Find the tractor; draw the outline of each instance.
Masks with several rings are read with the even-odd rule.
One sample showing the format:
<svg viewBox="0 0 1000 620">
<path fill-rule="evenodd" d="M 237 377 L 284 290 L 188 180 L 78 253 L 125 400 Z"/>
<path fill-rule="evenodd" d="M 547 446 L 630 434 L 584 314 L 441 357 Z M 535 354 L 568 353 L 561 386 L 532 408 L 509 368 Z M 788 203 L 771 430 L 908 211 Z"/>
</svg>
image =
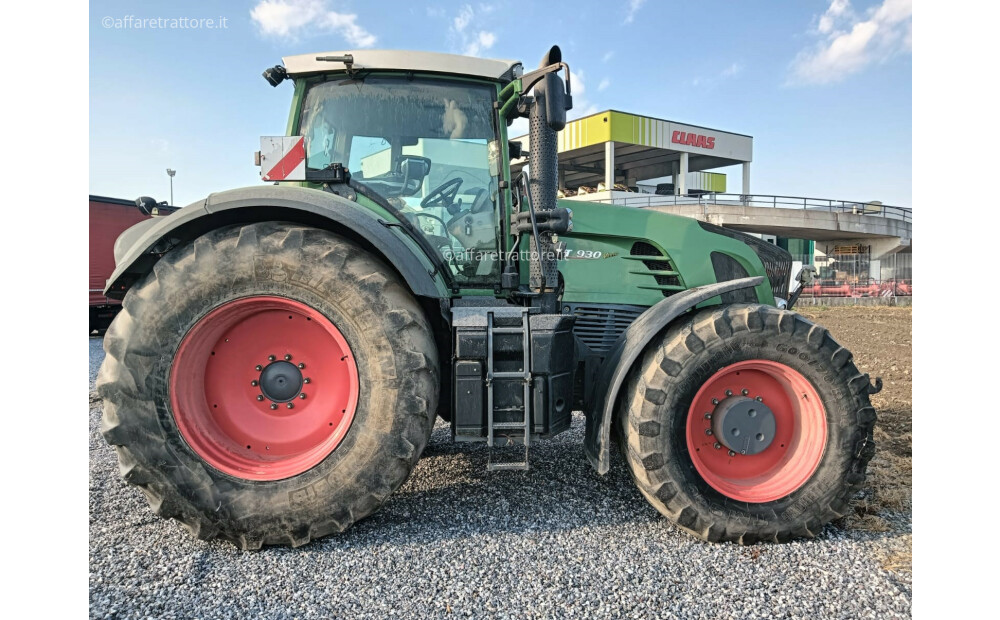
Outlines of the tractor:
<svg viewBox="0 0 1000 620">
<path fill-rule="evenodd" d="M 106 296 L 122 300 L 123 308 L 106 333 L 97 390 L 103 401 L 102 434 L 117 452 L 122 478 L 142 490 L 157 515 L 178 520 L 199 540 L 224 539 L 246 550 L 268 545 L 300 545 L 343 530 L 377 510 L 405 481 L 426 447 L 438 416 L 450 425 L 453 441 L 486 444 L 489 471 L 528 469 L 531 447 L 570 428 L 575 410 L 585 417 L 584 454 L 599 475 L 608 472 L 614 443 L 642 494 L 661 514 L 700 539 L 743 543 L 810 537 L 849 511 L 874 451 L 872 394 L 879 389 L 826 330 L 792 311 L 790 256 L 781 249 L 738 231 L 645 209 L 558 200 L 557 137 L 572 106 L 571 74 L 556 45 L 527 73 L 521 63 L 434 53 L 370 50 L 290 56 L 263 74 L 272 87 L 290 81 L 294 89 L 286 136 L 263 137 L 257 159 L 264 184 L 209 195 L 169 216 L 140 222 L 119 236 Z M 531 129 L 527 145 L 508 140 L 508 126 L 525 117 Z M 512 175 L 512 161 L 528 164 Z"/>
</svg>

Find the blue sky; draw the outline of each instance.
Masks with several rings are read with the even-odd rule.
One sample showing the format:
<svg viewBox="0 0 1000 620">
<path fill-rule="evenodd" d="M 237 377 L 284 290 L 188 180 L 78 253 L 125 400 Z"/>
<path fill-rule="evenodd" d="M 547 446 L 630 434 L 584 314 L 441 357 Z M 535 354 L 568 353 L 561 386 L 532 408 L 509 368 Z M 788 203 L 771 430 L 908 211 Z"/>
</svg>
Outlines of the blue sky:
<svg viewBox="0 0 1000 620">
<path fill-rule="evenodd" d="M 207 1 L 156 3 L 94 1 L 90 5 L 90 193 L 131 199 L 143 193 L 165 201 L 169 196 L 168 167 L 176 169 L 174 203 L 184 205 L 215 191 L 261 183 L 251 154 L 259 148 L 259 136 L 284 134 L 292 88 L 287 83 L 272 89 L 259 74 L 286 55 L 357 48 L 412 49 L 518 59 L 532 69 L 550 44 L 559 44 L 574 73 L 574 117 L 610 108 L 753 135 L 752 192 L 869 201 L 911 206 L 911 132 L 912 72 L 910 0 L 766 0 L 678 2 L 665 0 L 630 0 L 622 2 L 433 2 L 294 0 Z M 740 169 L 728 168 L 728 188 L 739 192 Z M 136 27 L 140 18 L 163 18 L 164 28 Z M 213 27 L 191 27 L 197 19 L 213 19 Z M 188 27 L 172 27 L 168 20 L 186 18 Z"/>
</svg>

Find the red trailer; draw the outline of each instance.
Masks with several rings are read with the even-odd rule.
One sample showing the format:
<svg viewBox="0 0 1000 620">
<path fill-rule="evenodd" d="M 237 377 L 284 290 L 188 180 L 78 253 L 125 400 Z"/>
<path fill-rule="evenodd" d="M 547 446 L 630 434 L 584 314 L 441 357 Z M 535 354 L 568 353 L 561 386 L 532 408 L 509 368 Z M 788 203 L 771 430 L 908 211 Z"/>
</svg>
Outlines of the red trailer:
<svg viewBox="0 0 1000 620">
<path fill-rule="evenodd" d="M 150 217 L 166 215 L 173 212 L 177 208 L 164 205 L 158 205 L 152 209 L 137 206 L 136 201 L 89 195 L 90 255 L 89 296 L 89 323 L 91 332 L 96 330 L 102 332 L 108 327 L 120 308 L 120 302 L 104 296 L 103 291 L 107 279 L 113 273 L 115 266 L 113 250 L 115 241 L 122 232 L 133 225 Z"/>
</svg>

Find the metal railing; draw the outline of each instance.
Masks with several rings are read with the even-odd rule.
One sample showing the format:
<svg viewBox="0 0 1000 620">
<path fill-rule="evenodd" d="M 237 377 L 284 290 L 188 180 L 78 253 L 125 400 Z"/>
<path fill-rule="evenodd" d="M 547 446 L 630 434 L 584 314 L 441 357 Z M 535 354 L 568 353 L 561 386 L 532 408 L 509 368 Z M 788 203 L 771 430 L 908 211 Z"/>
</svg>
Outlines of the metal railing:
<svg viewBox="0 0 1000 620">
<path fill-rule="evenodd" d="M 802 296 L 825 297 L 866 297 L 911 296 L 913 287 L 912 272 L 912 253 L 895 253 L 874 260 L 865 254 L 841 254 L 819 255 L 812 257 L 805 255 L 793 255 L 793 260 L 802 262 L 805 266 L 811 264 L 816 268 L 814 280 L 803 289 Z"/>
<path fill-rule="evenodd" d="M 642 208 L 647 207 L 679 205 L 726 205 L 813 210 L 856 214 L 912 222 L 912 210 L 908 208 L 869 202 L 774 195 L 713 193 L 695 196 L 643 194 L 594 200 L 592 202 Z"/>
</svg>

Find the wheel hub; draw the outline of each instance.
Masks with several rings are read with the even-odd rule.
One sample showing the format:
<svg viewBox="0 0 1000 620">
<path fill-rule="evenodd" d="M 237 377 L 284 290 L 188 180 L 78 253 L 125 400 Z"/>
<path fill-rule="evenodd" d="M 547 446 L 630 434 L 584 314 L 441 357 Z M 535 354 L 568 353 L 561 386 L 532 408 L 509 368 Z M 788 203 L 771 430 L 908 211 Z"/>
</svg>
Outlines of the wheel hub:
<svg viewBox="0 0 1000 620">
<path fill-rule="evenodd" d="M 776 426 L 774 413 L 764 403 L 745 396 L 729 396 L 721 401 L 712 412 L 712 430 L 718 441 L 731 450 L 742 455 L 752 455 L 760 453 L 770 446 L 776 435 Z"/>
<path fill-rule="evenodd" d="M 284 360 L 273 362 L 267 365 L 260 374 L 259 383 L 260 390 L 264 397 L 274 402 L 280 403 L 292 401 L 299 395 L 303 386 L 303 376 L 301 372 L 294 364 Z"/>
</svg>

